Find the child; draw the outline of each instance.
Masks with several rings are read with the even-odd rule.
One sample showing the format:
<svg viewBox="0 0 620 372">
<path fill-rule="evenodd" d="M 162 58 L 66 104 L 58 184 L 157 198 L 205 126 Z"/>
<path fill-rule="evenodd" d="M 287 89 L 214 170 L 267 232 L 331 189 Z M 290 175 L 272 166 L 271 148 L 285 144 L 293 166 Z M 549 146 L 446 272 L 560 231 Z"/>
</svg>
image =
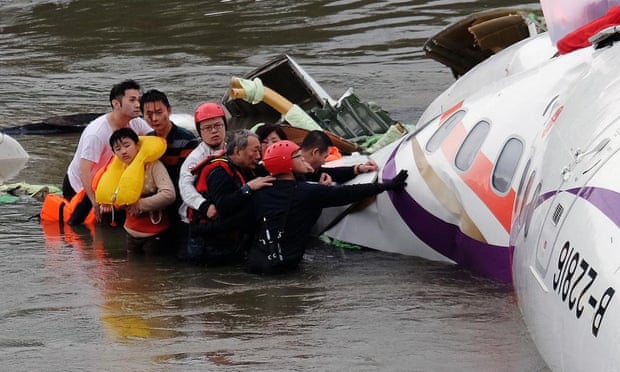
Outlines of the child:
<svg viewBox="0 0 620 372">
<path fill-rule="evenodd" d="M 174 186 L 164 165 L 158 160 L 144 163 L 144 177 L 142 191 L 138 200 L 134 203 L 126 205 L 126 216 L 124 227 L 127 232 L 127 248 L 128 252 L 161 253 L 164 249 L 161 234 L 170 227 L 170 221 L 165 209 L 169 205 L 175 201 L 175 191 Z M 140 151 L 141 141 L 137 134 L 130 128 L 122 128 L 115 131 L 110 138 L 109 142 L 116 157 L 120 159 L 126 167 L 132 163 Z M 105 205 L 101 211 L 112 211 L 112 205 Z M 123 177 L 129 177 L 133 176 L 126 171 L 120 177 L 119 184 Z"/>
</svg>

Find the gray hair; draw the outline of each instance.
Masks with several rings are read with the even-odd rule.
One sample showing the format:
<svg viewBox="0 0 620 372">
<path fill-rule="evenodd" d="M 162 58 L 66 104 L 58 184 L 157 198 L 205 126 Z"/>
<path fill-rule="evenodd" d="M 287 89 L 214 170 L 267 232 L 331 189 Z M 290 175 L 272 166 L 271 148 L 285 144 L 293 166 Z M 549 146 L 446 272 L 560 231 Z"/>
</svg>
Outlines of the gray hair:
<svg viewBox="0 0 620 372">
<path fill-rule="evenodd" d="M 241 150 L 245 149 L 248 145 L 248 137 L 254 137 L 258 139 L 259 136 L 247 129 L 242 129 L 231 132 L 229 132 L 227 137 L 226 144 L 226 154 L 230 156 L 234 154 L 235 148 L 237 148 Z"/>
</svg>

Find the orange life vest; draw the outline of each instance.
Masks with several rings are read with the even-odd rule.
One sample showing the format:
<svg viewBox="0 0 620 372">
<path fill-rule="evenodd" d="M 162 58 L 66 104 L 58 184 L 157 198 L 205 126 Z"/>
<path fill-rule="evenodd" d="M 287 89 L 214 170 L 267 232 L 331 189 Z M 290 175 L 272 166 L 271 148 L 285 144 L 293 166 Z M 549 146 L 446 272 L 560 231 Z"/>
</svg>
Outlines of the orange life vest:
<svg viewBox="0 0 620 372">
<path fill-rule="evenodd" d="M 67 223 L 71 218 L 76 208 L 86 196 L 86 191 L 83 189 L 75 195 L 69 200 L 65 199 L 62 195 L 51 193 L 47 194 L 44 200 L 40 213 L 40 217 L 42 221 L 55 221 Z M 96 220 L 95 214 L 92 208 L 82 224 L 88 225 L 95 224 Z M 95 174 L 92 181 L 93 189 L 95 189 L 100 179 L 104 172 L 106 167 L 104 167 Z"/>
<path fill-rule="evenodd" d="M 339 159 L 340 159 L 344 156 L 342 154 L 336 146 L 330 146 L 329 148 L 329 152 L 327 158 L 324 160 L 327 162 Z"/>
</svg>

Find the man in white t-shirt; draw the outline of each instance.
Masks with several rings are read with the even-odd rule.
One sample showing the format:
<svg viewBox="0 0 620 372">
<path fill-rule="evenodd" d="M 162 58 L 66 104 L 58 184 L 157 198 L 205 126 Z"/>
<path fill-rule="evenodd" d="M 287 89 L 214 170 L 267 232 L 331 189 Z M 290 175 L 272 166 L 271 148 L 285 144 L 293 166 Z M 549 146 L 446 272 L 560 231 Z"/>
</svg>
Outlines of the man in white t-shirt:
<svg viewBox="0 0 620 372">
<path fill-rule="evenodd" d="M 139 84 L 133 80 L 126 80 L 113 86 L 109 96 L 112 111 L 99 117 L 91 122 L 83 131 L 73 158 L 68 167 L 67 173 L 63 182 L 63 196 L 69 200 L 78 193 L 84 190 L 86 194 L 83 200 L 76 208 L 69 221 L 69 225 L 77 225 L 82 223 L 87 216 L 93 206 L 97 221 L 101 220 L 99 206 L 95 200 L 95 193 L 92 187 L 93 176 L 110 161 L 114 154 L 109 145 L 109 138 L 115 130 L 125 127 L 130 127 L 140 135 L 145 135 L 153 130 L 140 116 L 140 103 L 141 89 Z"/>
</svg>

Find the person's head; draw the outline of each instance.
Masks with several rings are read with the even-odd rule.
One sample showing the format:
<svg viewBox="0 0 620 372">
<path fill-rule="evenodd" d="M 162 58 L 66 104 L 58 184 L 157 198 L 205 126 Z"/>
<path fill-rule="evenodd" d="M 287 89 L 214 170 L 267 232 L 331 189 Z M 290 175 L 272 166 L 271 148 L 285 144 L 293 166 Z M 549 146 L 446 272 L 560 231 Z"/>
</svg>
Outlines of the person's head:
<svg viewBox="0 0 620 372">
<path fill-rule="evenodd" d="M 323 130 L 313 130 L 308 133 L 301 144 L 301 152 L 308 163 L 315 171 L 324 164 L 329 153 L 329 147 L 332 146 L 332 141 Z"/>
<path fill-rule="evenodd" d="M 132 118 L 138 117 L 140 114 L 140 103 L 141 87 L 135 80 L 126 80 L 113 86 L 109 96 L 111 106 L 114 112 L 117 112 L 124 116 Z"/>
<path fill-rule="evenodd" d="M 263 158 L 263 163 L 267 171 L 273 176 L 292 173 L 303 174 L 311 171 L 310 166 L 305 160 L 298 145 L 291 141 L 287 140 L 282 140 L 271 145 L 266 149 Z"/>
<path fill-rule="evenodd" d="M 109 143 L 113 151 L 118 158 L 126 164 L 131 163 L 139 151 L 139 138 L 136 132 L 130 128 L 122 128 L 113 132 L 109 140 Z"/>
<path fill-rule="evenodd" d="M 258 136 L 261 143 L 261 153 L 265 154 L 264 153 L 267 147 L 272 144 L 281 140 L 286 140 L 288 139 L 284 131 L 280 125 L 276 124 L 264 124 L 256 129 L 256 133 Z"/>
<path fill-rule="evenodd" d="M 206 102 L 199 105 L 196 109 L 194 115 L 196 129 L 203 141 L 212 148 L 219 148 L 224 143 L 227 126 L 226 117 L 224 109 L 220 104 L 213 102 Z"/>
<path fill-rule="evenodd" d="M 172 126 L 170 119 L 170 115 L 172 110 L 167 97 L 163 92 L 155 89 L 151 89 L 144 93 L 140 99 L 140 109 L 145 119 L 158 135 L 166 135 Z"/>
<path fill-rule="evenodd" d="M 241 168 L 255 169 L 261 157 L 260 150 L 260 143 L 256 134 L 247 129 L 243 129 L 230 133 L 226 142 L 226 153 L 235 164 Z"/>
</svg>

